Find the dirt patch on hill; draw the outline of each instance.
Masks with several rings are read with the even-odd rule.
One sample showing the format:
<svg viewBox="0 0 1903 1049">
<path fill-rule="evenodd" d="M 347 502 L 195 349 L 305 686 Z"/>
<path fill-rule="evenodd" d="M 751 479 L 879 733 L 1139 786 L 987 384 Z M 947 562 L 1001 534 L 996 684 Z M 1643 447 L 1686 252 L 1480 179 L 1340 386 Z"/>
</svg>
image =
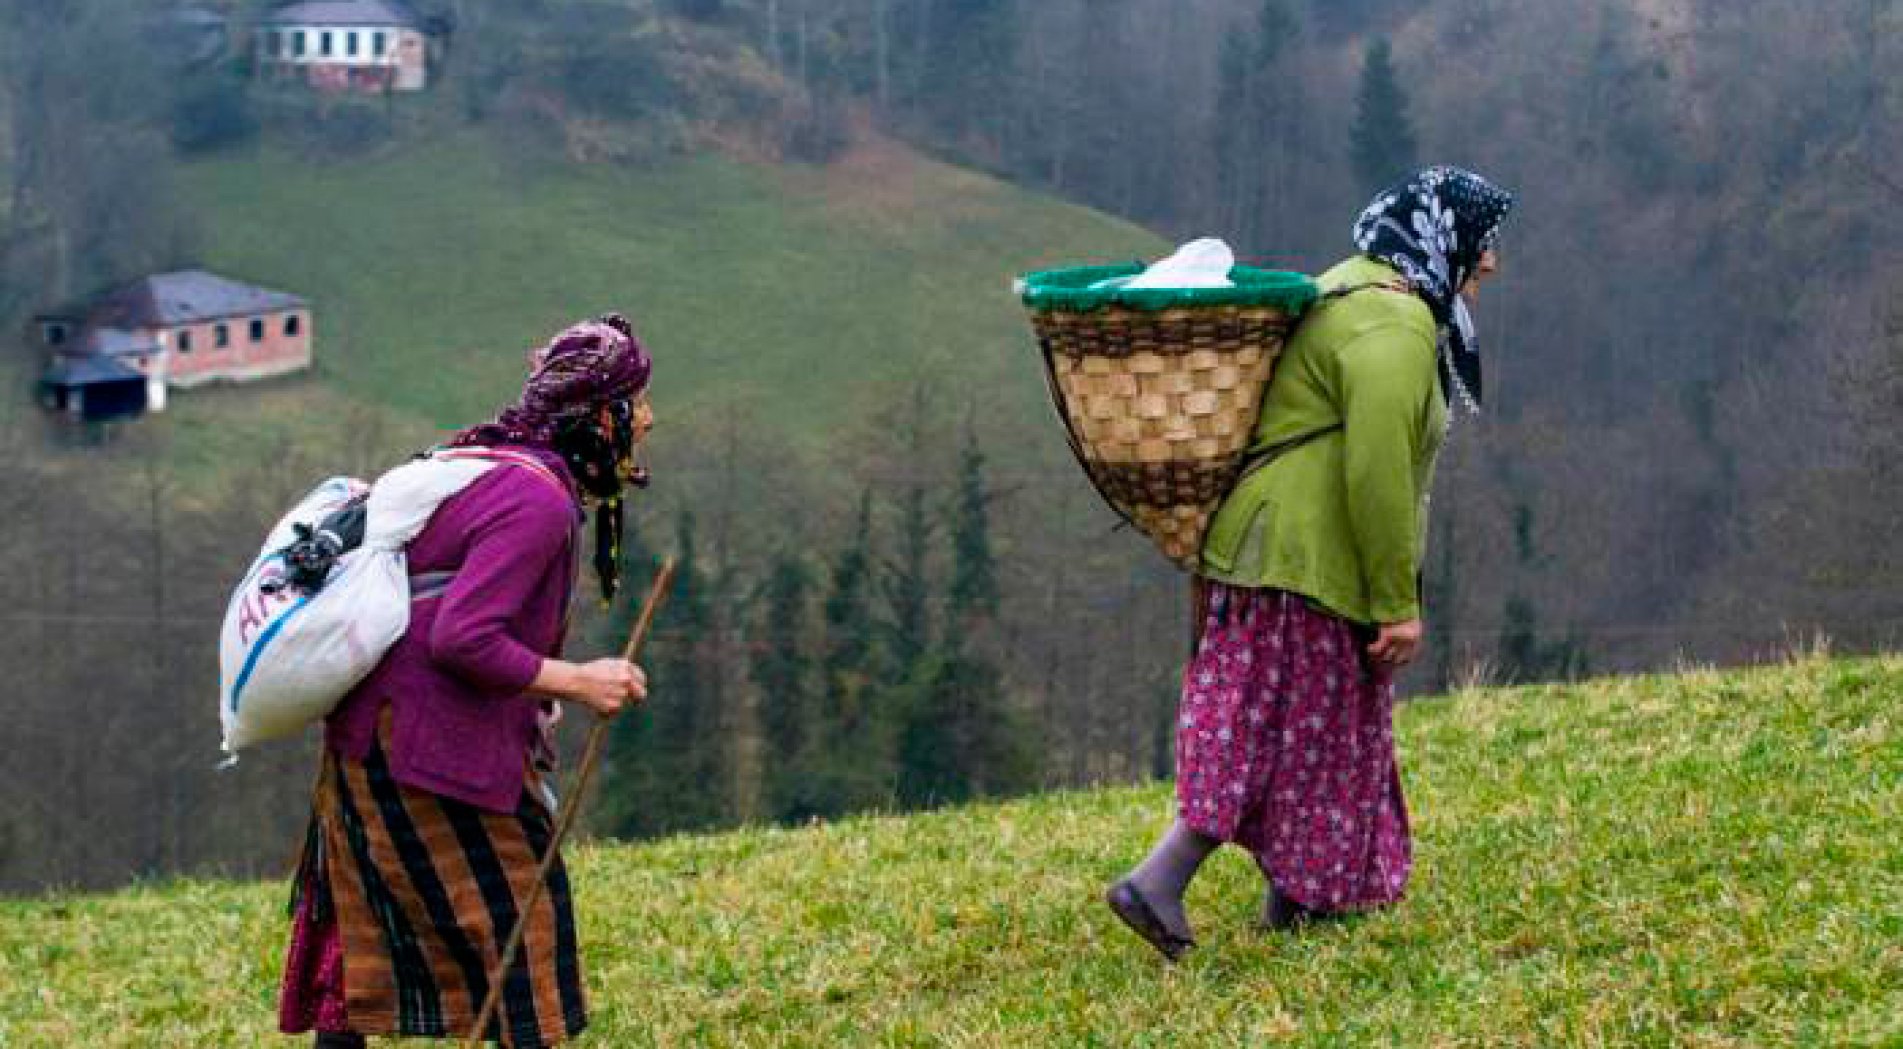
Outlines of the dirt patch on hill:
<svg viewBox="0 0 1903 1049">
<path fill-rule="evenodd" d="M 880 133 L 862 121 L 853 129 L 851 146 L 829 164 L 814 166 L 788 165 L 779 170 L 788 191 L 811 198 L 817 198 L 843 218 L 916 223 L 929 217 L 940 221 L 973 218 L 991 211 L 997 203 L 1000 183 L 993 178 L 932 159 L 907 144 Z"/>
</svg>

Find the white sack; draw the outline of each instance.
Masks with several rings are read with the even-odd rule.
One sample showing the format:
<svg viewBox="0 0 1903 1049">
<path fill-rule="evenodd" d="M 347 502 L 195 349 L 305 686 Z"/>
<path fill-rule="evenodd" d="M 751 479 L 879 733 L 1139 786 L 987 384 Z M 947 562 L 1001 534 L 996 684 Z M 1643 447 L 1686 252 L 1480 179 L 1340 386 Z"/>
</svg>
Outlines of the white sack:
<svg viewBox="0 0 1903 1049">
<path fill-rule="evenodd" d="M 294 735 L 323 717 L 371 671 L 408 628 L 411 604 L 405 547 L 423 529 L 439 505 L 499 463 L 480 449 L 460 449 L 443 456 L 415 460 L 388 472 L 370 487 L 363 545 L 340 556 L 325 585 L 313 595 L 288 587 L 268 594 L 267 585 L 284 577 L 283 551 L 296 539 L 294 524 L 314 525 L 364 491 L 362 481 L 334 477 L 318 487 L 276 525 L 227 607 L 220 642 L 221 683 L 220 710 L 226 752 Z"/>
</svg>

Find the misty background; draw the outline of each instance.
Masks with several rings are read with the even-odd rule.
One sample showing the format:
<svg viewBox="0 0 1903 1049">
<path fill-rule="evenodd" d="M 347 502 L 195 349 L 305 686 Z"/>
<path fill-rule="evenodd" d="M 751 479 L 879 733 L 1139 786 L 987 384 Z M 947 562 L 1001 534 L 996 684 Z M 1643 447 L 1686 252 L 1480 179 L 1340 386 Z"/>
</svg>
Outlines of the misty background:
<svg viewBox="0 0 1903 1049">
<path fill-rule="evenodd" d="M 1225 236 L 1249 262 L 1316 273 L 1348 253 L 1351 220 L 1375 190 L 1422 162 L 1467 165 L 1517 193 L 1497 279 L 1476 307 L 1488 368 L 1487 414 L 1457 421 L 1437 477 L 1426 579 L 1430 647 L 1408 691 L 1752 661 L 1802 646 L 1893 648 L 1903 627 L 1897 451 L 1903 408 L 1903 3 L 1874 0 L 429 0 L 411 4 L 437 41 L 429 89 L 417 95 L 346 96 L 258 77 L 249 32 L 274 4 L 205 3 L 229 28 L 209 56 L 178 34 L 174 4 L 133 0 L 0 0 L 0 668 L 8 685 L 0 781 L 0 891 L 192 873 L 282 874 L 298 843 L 314 743 L 275 746 L 216 773 L 216 629 L 226 595 L 275 516 L 328 473 L 373 474 L 506 402 L 533 339 L 584 313 L 623 306 L 657 354 L 655 487 L 635 500 L 627 588 L 637 595 L 658 555 L 681 556 L 685 575 L 650 655 L 656 702 L 619 724 L 592 829 L 630 837 L 1168 775 L 1171 713 L 1188 630 L 1184 579 L 1100 506 L 1065 449 L 1009 279 L 1032 267 L 1149 255 L 1196 235 Z M 173 411 L 105 429 L 72 426 L 34 404 L 33 313 L 156 271 L 196 264 L 312 296 L 319 366 L 311 376 L 179 395 Z M 570 241 L 658 239 L 664 226 L 679 242 L 623 273 L 569 265 Z M 569 644 L 581 656 L 614 647 L 629 611 L 587 604 Z M 321 224 L 356 207 L 381 238 Z"/>
</svg>

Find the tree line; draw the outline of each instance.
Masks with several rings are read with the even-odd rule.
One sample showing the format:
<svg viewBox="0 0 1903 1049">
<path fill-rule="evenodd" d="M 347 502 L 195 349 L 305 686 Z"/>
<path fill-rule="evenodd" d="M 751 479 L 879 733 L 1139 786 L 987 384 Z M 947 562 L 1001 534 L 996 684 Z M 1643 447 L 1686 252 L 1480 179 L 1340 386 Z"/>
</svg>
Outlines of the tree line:
<svg viewBox="0 0 1903 1049">
<path fill-rule="evenodd" d="M 683 509 L 676 520 L 677 578 L 648 658 L 657 701 L 618 722 L 598 827 L 617 836 L 639 837 L 755 819 L 796 823 L 873 809 L 917 808 L 1016 793 L 1041 783 L 1040 740 L 1024 698 L 1008 687 L 995 642 L 1003 601 L 992 544 L 991 493 L 978 434 L 967 430 L 951 484 L 919 475 L 898 491 L 866 489 L 836 547 L 820 551 L 786 544 L 755 565 L 710 565 L 702 552 L 696 515 Z M 639 530 L 623 557 L 633 586 L 645 583 L 659 562 Z M 630 629 L 632 606 L 602 626 L 610 639 Z"/>
</svg>

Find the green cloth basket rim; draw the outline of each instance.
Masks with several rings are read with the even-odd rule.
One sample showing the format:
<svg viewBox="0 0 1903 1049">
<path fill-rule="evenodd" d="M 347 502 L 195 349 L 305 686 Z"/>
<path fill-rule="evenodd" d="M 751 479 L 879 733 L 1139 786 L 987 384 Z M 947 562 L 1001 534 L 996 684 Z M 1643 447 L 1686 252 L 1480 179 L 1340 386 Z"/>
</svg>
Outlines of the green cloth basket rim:
<svg viewBox="0 0 1903 1049">
<path fill-rule="evenodd" d="M 1020 296 L 1025 306 L 1038 311 L 1087 312 L 1111 306 L 1147 312 L 1189 307 L 1269 307 L 1300 314 L 1319 296 L 1320 290 L 1314 280 L 1302 273 L 1237 266 L 1230 270 L 1231 288 L 1091 289 L 1091 285 L 1103 280 L 1136 275 L 1148 268 L 1142 261 L 1122 264 L 1074 267 L 1026 273 L 1021 279 Z"/>
</svg>

